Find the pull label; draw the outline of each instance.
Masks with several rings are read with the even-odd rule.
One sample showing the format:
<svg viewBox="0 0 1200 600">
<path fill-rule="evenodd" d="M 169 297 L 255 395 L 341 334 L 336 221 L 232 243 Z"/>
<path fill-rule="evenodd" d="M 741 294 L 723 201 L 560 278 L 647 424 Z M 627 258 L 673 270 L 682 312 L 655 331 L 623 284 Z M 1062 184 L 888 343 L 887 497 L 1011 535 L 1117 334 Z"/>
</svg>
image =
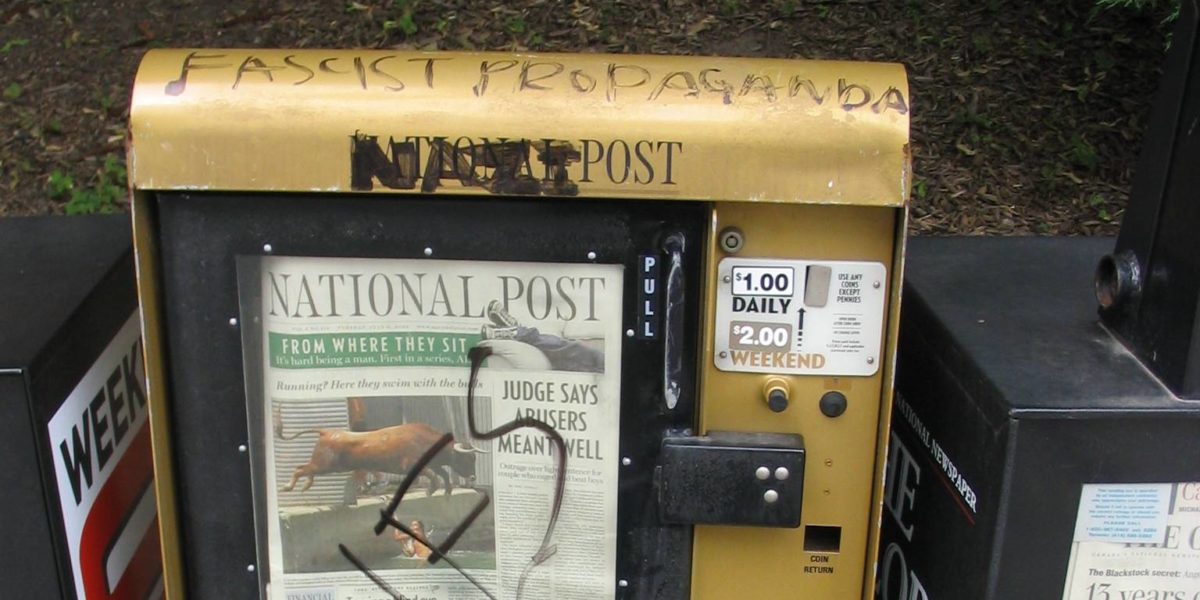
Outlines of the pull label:
<svg viewBox="0 0 1200 600">
<path fill-rule="evenodd" d="M 636 339 L 653 340 L 659 338 L 659 318 L 661 293 L 659 288 L 660 280 L 660 257 L 654 254 L 639 255 L 639 278 L 636 313 L 637 317 L 635 335 Z"/>
</svg>

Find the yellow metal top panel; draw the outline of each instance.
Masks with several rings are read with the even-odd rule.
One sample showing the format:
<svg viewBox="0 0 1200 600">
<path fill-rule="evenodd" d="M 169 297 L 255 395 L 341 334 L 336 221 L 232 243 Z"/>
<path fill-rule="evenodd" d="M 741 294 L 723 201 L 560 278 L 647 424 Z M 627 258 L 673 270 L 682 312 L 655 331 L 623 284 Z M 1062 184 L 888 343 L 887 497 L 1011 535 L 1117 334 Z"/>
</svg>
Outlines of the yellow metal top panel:
<svg viewBox="0 0 1200 600">
<path fill-rule="evenodd" d="M 133 94 L 128 170 L 135 190 L 504 193 L 561 197 L 644 198 L 902 206 L 907 201 L 910 163 L 908 141 L 910 100 L 903 66 L 877 63 L 585 54 L 413 53 L 363 50 L 178 50 L 149 51 L 141 64 Z"/>
</svg>

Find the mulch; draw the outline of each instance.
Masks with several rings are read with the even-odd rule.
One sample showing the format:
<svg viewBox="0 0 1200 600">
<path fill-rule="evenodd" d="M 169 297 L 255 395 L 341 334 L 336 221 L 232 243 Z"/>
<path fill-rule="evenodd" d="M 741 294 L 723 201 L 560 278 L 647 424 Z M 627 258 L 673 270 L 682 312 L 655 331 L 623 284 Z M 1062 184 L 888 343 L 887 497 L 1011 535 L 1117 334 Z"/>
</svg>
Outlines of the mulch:
<svg viewBox="0 0 1200 600">
<path fill-rule="evenodd" d="M 63 213 L 66 196 L 50 176 L 84 187 L 102 183 L 122 157 L 129 91 L 140 55 L 151 47 L 362 47 L 431 50 L 499 50 L 721 55 L 901 62 L 910 77 L 915 178 L 912 199 L 912 230 L 919 234 L 1112 234 L 1118 228 L 1167 44 L 1162 15 L 1118 10 L 1095 11 L 1094 2 L 837 0 L 595 2 L 422 0 L 212 3 L 197 0 L 91 1 L 10 0 L 0 11 L 0 189 L 0 216 Z"/>
</svg>

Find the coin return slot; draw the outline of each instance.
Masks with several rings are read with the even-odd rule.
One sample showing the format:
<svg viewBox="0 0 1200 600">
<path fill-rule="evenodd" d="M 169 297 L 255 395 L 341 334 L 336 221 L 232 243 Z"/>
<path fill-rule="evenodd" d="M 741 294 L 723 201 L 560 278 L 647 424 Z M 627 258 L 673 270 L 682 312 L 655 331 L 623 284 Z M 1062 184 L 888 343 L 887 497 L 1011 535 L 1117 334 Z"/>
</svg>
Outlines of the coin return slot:
<svg viewBox="0 0 1200 600">
<path fill-rule="evenodd" d="M 804 551 L 809 552 L 836 553 L 840 551 L 841 531 L 841 527 L 837 526 L 818 526 L 810 525 L 805 527 Z"/>
</svg>

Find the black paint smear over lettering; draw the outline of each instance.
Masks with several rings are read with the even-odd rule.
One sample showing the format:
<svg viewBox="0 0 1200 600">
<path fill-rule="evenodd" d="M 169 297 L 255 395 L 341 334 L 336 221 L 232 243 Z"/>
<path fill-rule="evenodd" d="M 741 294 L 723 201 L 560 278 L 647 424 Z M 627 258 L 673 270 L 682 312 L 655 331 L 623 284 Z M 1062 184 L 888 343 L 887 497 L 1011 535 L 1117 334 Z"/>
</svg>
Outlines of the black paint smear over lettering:
<svg viewBox="0 0 1200 600">
<path fill-rule="evenodd" d="M 550 438 L 556 451 L 555 490 L 550 517 L 540 546 L 522 572 L 517 585 L 516 599 L 520 600 L 527 580 L 532 570 L 555 555 L 557 548 L 552 541 L 564 497 L 567 458 L 565 441 L 555 429 L 543 421 L 528 417 L 519 418 L 486 432 L 479 431 L 476 426 L 474 406 L 475 389 L 482 362 L 493 353 L 490 348 L 476 346 L 469 351 L 470 369 L 467 394 L 468 426 L 471 437 L 482 440 L 493 440 L 521 428 L 534 428 Z M 395 514 L 412 484 L 433 458 L 453 440 L 453 435 L 447 433 L 428 449 L 410 469 L 386 508 L 380 511 L 380 519 L 374 527 L 375 535 L 381 535 L 389 525 L 398 529 L 431 551 L 430 563 L 445 561 L 491 600 L 496 600 L 495 596 L 448 556 L 448 552 L 491 502 L 489 497 L 484 491 L 480 501 L 466 518 L 457 525 L 440 546 L 435 546 L 395 518 Z M 384 581 L 345 545 L 338 543 L 339 551 L 367 577 L 395 600 L 409 600 Z"/>
<path fill-rule="evenodd" d="M 390 137 L 386 146 L 379 146 L 379 136 L 356 132 L 351 138 L 350 158 L 351 166 L 351 189 L 357 191 L 372 191 L 376 179 L 387 189 L 416 189 L 419 180 L 421 192 L 434 193 L 445 180 L 456 180 L 464 187 L 481 188 L 493 194 L 535 196 L 541 195 L 576 196 L 579 191 L 578 185 L 570 179 L 567 167 L 580 160 L 580 154 L 570 142 L 555 140 L 518 140 L 482 138 L 482 144 L 464 136 L 452 144 L 444 137 L 406 137 L 402 142 Z M 542 164 L 542 173 L 534 174 L 530 155 L 535 155 Z M 427 143 L 429 152 L 422 167 L 421 152 L 421 139 Z M 482 168 L 483 176 L 476 172 Z"/>
</svg>

